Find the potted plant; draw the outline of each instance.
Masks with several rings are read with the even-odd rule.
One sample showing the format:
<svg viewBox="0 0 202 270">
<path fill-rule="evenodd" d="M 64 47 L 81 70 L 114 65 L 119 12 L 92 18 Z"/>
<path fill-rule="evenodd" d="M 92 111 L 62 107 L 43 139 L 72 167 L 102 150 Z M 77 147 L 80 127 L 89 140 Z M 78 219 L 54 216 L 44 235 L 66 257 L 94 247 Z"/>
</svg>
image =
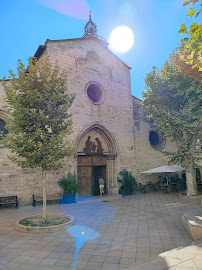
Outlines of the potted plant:
<svg viewBox="0 0 202 270">
<path fill-rule="evenodd" d="M 128 171 L 124 169 L 118 174 L 122 177 L 118 177 L 117 180 L 122 184 L 119 190 L 119 193 L 123 195 L 121 196 L 130 195 L 137 189 L 137 183 L 135 179 L 132 175 L 132 172 Z"/>
<path fill-rule="evenodd" d="M 78 192 L 78 186 L 76 177 L 76 173 L 72 174 L 69 172 L 67 176 L 63 176 L 58 182 L 59 186 L 62 187 L 63 191 L 63 197 L 60 201 L 61 204 L 73 203 L 76 202 L 75 197 L 75 196 Z"/>
</svg>

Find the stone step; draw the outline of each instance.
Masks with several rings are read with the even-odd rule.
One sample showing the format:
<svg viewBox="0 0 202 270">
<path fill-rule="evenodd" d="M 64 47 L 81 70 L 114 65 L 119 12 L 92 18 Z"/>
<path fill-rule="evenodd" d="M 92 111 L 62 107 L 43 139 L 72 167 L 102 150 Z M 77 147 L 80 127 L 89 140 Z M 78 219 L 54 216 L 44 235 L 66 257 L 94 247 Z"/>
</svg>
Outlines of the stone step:
<svg viewBox="0 0 202 270">
<path fill-rule="evenodd" d="M 202 209 L 188 209 L 190 210 L 183 211 L 181 214 L 181 218 L 183 227 L 185 228 L 192 238 L 192 239 L 196 241 L 197 240 L 202 239 Z"/>
<path fill-rule="evenodd" d="M 138 264 L 139 263 L 135 264 L 134 265 L 124 269 L 125 270 L 159 270 L 168 269 L 169 267 L 173 267 L 187 262 L 191 264 L 193 260 L 193 264 L 194 262 L 194 258 L 201 259 L 202 255 L 202 242 L 201 240 L 193 243 L 192 245 L 185 247 L 182 246 L 162 253 L 157 256 L 158 257 L 152 258 L 148 261 L 149 262 Z"/>
</svg>

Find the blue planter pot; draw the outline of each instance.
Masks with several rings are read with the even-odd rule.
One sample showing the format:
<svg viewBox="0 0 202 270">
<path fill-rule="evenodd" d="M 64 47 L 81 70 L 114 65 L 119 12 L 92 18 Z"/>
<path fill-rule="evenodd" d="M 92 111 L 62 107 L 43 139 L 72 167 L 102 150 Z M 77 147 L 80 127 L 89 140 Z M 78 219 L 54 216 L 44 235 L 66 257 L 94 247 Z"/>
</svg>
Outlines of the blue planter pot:
<svg viewBox="0 0 202 270">
<path fill-rule="evenodd" d="M 75 194 L 63 194 L 63 198 L 61 199 L 60 200 L 60 204 L 65 204 L 76 203 Z"/>
</svg>

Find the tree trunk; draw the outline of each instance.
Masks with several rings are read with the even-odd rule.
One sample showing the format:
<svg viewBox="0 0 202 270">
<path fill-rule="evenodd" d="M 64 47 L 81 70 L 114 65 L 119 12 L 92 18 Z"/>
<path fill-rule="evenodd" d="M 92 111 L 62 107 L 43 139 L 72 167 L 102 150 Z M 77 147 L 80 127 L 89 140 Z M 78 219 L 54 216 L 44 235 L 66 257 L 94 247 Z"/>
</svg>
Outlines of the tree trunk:
<svg viewBox="0 0 202 270">
<path fill-rule="evenodd" d="M 42 223 L 45 223 L 46 219 L 46 173 L 44 169 L 45 168 L 42 168 L 42 172 L 43 186 L 43 210 L 42 219 Z"/>
<path fill-rule="evenodd" d="M 196 172 L 194 167 L 191 161 L 189 161 L 191 162 L 186 164 L 189 164 L 185 166 L 186 174 L 186 180 L 187 192 L 187 196 L 193 196 L 198 194 L 196 179 Z"/>
</svg>

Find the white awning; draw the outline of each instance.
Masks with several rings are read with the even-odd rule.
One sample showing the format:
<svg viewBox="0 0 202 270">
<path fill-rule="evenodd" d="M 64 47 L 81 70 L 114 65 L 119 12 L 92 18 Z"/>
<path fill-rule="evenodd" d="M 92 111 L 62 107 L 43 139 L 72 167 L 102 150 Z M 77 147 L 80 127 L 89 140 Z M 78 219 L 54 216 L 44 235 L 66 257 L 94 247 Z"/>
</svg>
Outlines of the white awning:
<svg viewBox="0 0 202 270">
<path fill-rule="evenodd" d="M 170 173 L 181 172 L 186 169 L 182 167 L 177 165 L 170 166 L 166 165 L 158 167 L 145 171 L 141 172 L 142 173 L 148 174 L 157 173 Z"/>
</svg>

